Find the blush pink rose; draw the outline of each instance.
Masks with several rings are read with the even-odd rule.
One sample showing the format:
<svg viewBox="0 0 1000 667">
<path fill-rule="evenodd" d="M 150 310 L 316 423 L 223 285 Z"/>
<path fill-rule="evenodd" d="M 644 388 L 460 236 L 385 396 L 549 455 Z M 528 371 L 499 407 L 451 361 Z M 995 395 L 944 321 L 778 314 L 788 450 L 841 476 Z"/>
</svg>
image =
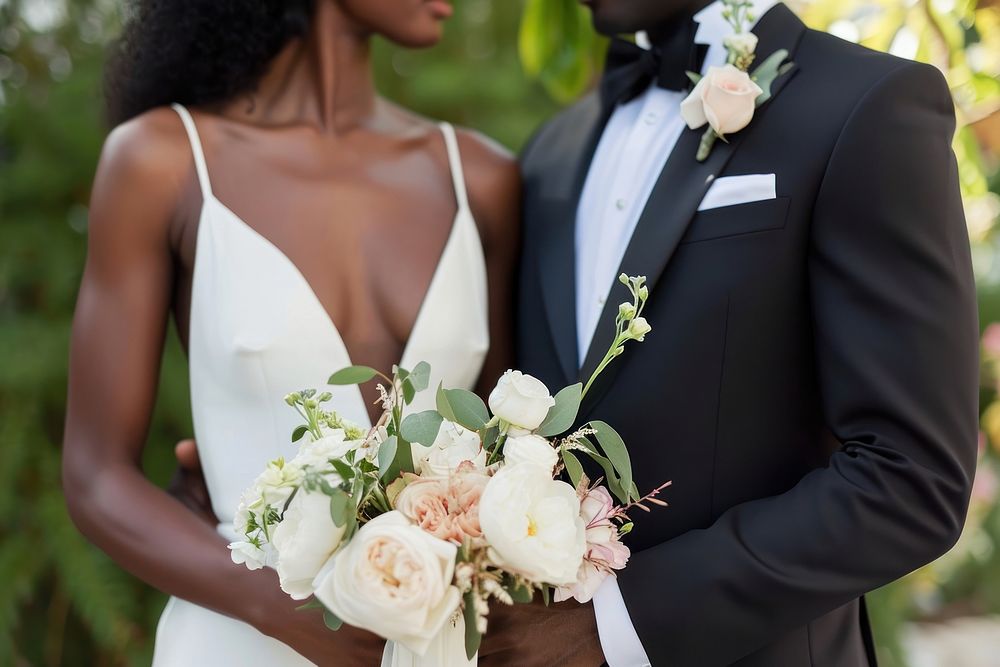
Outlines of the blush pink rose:
<svg viewBox="0 0 1000 667">
<path fill-rule="evenodd" d="M 581 499 L 581 517 L 585 523 L 586 549 L 584 560 L 573 585 L 556 588 L 554 599 L 558 602 L 574 597 L 578 602 L 585 603 L 590 601 L 601 583 L 609 576 L 613 576 L 613 571 L 623 569 L 627 564 L 630 554 L 629 548 L 620 541 L 618 526 L 611 520 L 616 511 L 613 498 L 604 485 L 590 489 Z"/>
<path fill-rule="evenodd" d="M 681 104 L 681 114 L 690 129 L 697 129 L 707 124 L 721 137 L 737 132 L 750 124 L 756 107 L 756 99 L 763 91 L 751 78 L 747 73 L 730 64 L 720 67 L 710 67 L 707 74 L 701 79 L 692 92 Z"/>
<path fill-rule="evenodd" d="M 479 515 L 480 499 L 490 477 L 463 464 L 459 471 L 447 477 L 418 478 L 408 484 L 396 499 L 396 509 L 422 529 L 438 538 L 461 545 L 466 538 L 477 539 L 482 537 Z"/>
</svg>

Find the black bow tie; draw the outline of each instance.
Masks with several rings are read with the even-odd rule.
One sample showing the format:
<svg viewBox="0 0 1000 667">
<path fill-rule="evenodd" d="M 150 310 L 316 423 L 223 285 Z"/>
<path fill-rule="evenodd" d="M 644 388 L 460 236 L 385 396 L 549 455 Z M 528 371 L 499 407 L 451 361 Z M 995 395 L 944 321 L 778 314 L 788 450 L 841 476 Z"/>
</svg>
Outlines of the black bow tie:
<svg viewBox="0 0 1000 667">
<path fill-rule="evenodd" d="M 686 71 L 700 72 L 709 46 L 693 41 L 698 25 L 692 20 L 687 22 L 648 50 L 616 37 L 609 46 L 604 74 L 601 83 L 601 98 L 606 107 L 628 102 L 638 96 L 652 83 L 669 90 L 680 91 L 686 90 L 690 84 Z"/>
</svg>

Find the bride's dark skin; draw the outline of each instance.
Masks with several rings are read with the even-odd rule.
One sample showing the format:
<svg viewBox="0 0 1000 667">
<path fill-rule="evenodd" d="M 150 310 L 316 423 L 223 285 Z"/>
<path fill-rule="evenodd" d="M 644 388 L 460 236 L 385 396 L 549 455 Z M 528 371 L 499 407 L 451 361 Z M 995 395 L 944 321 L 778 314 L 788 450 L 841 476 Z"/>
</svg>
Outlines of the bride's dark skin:
<svg viewBox="0 0 1000 667">
<path fill-rule="evenodd" d="M 378 98 L 372 80 L 368 43 L 375 32 L 410 48 L 436 44 L 450 9 L 437 0 L 317 0 L 308 32 L 284 44 L 250 93 L 192 109 L 205 148 L 214 194 L 252 227 L 271 241 L 299 267 L 339 330 L 354 361 L 388 371 L 400 357 L 455 217 L 456 204 L 444 143 L 437 125 Z M 379 665 L 383 642 L 370 633 L 348 627 L 329 633 L 317 612 L 302 612 L 279 588 L 275 573 L 234 566 L 210 516 L 188 507 L 147 480 L 140 465 L 152 411 L 164 338 L 171 317 L 186 348 L 196 234 L 202 199 L 189 144 L 178 115 L 160 106 L 119 125 L 109 136 L 100 161 L 91 200 L 88 255 L 73 326 L 64 464 L 65 491 L 72 517 L 86 535 L 126 569 L 158 589 L 244 621 L 321 665 Z M 487 389 L 512 362 L 510 322 L 513 270 L 518 245 L 519 177 L 516 165 L 504 151 L 470 132 L 458 131 L 471 205 L 484 245 L 489 282 L 491 347 L 479 385 Z M 522 617 L 502 611 L 484 649 L 484 664 L 514 664 L 502 656 L 506 646 L 543 641 L 532 627 L 544 628 L 537 609 Z M 597 635 L 590 608 L 578 607 L 559 624 L 576 623 L 576 634 Z M 602 661 L 598 645 L 585 659 L 569 661 L 591 667 Z M 373 387 L 363 390 L 375 414 Z"/>
</svg>

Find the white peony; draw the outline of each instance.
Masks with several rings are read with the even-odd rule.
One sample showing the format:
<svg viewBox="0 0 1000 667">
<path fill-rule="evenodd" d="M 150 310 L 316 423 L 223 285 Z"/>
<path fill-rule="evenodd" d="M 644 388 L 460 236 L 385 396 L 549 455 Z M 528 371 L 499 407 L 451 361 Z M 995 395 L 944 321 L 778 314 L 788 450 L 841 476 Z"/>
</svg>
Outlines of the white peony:
<svg viewBox="0 0 1000 667">
<path fill-rule="evenodd" d="M 332 558 L 316 578 L 315 595 L 331 612 L 348 624 L 371 631 L 387 639 L 398 642 L 414 653 L 422 656 L 459 607 L 461 594 L 452 583 L 457 552 L 457 546 L 433 536 L 411 523 L 399 511 L 391 511 L 370 521 L 361 528 L 351 541 Z"/>
<path fill-rule="evenodd" d="M 362 441 L 347 440 L 344 429 L 334 429 L 327 432 L 322 438 L 311 440 L 302 445 L 291 463 L 302 468 L 309 466 L 315 469 L 322 469 L 328 467 L 329 459 L 341 459 L 360 445 Z"/>
<path fill-rule="evenodd" d="M 268 552 L 247 541 L 238 541 L 229 544 L 228 546 L 233 563 L 238 565 L 243 564 L 250 570 L 258 570 L 269 564 L 269 556 Z"/>
<path fill-rule="evenodd" d="M 250 516 L 253 515 L 257 526 L 263 525 L 265 512 L 268 507 L 280 509 L 301 481 L 304 472 L 298 465 L 287 463 L 281 458 L 268 463 L 265 469 L 244 492 L 234 518 L 233 525 L 235 532 L 241 535 L 246 533 Z"/>
<path fill-rule="evenodd" d="M 519 371 L 508 370 L 500 379 L 488 399 L 489 407 L 493 414 L 509 424 L 528 431 L 536 429 L 544 420 L 555 401 L 545 384 L 532 376 L 524 374 Z"/>
<path fill-rule="evenodd" d="M 297 600 L 307 599 L 313 593 L 312 583 L 319 571 L 340 545 L 347 526 L 337 526 L 331 518 L 330 509 L 330 497 L 320 492 L 308 492 L 302 487 L 289 504 L 282 521 L 272 530 L 271 543 L 277 552 L 276 568 L 282 590 Z M 333 484 L 339 483 L 339 477 L 328 480 Z"/>
<path fill-rule="evenodd" d="M 580 501 L 574 488 L 565 482 L 554 480 L 542 466 L 524 463 L 504 466 L 488 483 L 480 501 L 480 523 L 485 537 L 499 564 L 534 581 L 557 585 L 575 583 L 585 550 L 585 526 L 580 514 Z"/>
<path fill-rule="evenodd" d="M 756 99 L 763 91 L 750 77 L 747 73 L 730 64 L 720 67 L 710 67 L 707 74 L 701 79 L 692 92 L 681 104 L 681 114 L 690 129 L 697 129 L 707 124 L 721 137 L 737 132 L 750 124 L 756 108 Z"/>
<path fill-rule="evenodd" d="M 463 462 L 470 461 L 477 469 L 485 468 L 487 453 L 483 448 L 478 433 L 465 428 L 458 424 L 446 420 L 442 423 L 434 443 L 426 449 L 416 444 L 413 449 L 418 458 L 417 463 L 421 474 L 427 476 L 443 477 L 454 473 Z"/>
<path fill-rule="evenodd" d="M 559 456 L 556 450 L 549 441 L 542 437 L 534 434 L 510 437 L 504 443 L 503 451 L 505 464 L 511 465 L 524 462 L 540 466 L 551 476 L 554 469 L 559 460 Z"/>
</svg>

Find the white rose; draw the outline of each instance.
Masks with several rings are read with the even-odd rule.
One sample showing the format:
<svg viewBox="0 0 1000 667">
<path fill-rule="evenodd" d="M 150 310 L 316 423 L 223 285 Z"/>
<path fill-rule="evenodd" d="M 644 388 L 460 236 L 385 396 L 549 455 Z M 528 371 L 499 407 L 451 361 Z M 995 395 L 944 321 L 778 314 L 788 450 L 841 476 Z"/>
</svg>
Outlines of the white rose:
<svg viewBox="0 0 1000 667">
<path fill-rule="evenodd" d="M 301 488 L 289 504 L 281 522 L 272 530 L 271 543 L 277 552 L 276 568 L 282 590 L 296 600 L 306 599 L 313 593 L 312 582 L 323 566 L 341 544 L 347 526 L 337 526 L 330 516 L 330 497 L 320 492 L 308 492 Z M 330 483 L 340 483 L 337 478 Z"/>
<path fill-rule="evenodd" d="M 493 414 L 511 425 L 530 431 L 536 429 L 542 422 L 555 402 L 548 389 L 540 380 L 519 371 L 508 370 L 500 379 L 489 397 L 488 403 Z"/>
<path fill-rule="evenodd" d="M 542 467 L 551 477 L 553 470 L 559 459 L 556 449 L 543 437 L 533 434 L 514 437 L 509 437 L 504 444 L 503 453 L 506 464 L 528 463 Z"/>
<path fill-rule="evenodd" d="M 750 77 L 747 73 L 730 64 L 720 67 L 710 67 L 708 73 L 701 79 L 692 92 L 681 104 L 681 114 L 690 129 L 698 129 L 707 123 L 721 137 L 737 132 L 747 126 L 753 117 L 756 106 L 756 99 L 763 91 Z"/>
<path fill-rule="evenodd" d="M 414 653 L 422 655 L 459 607 L 461 594 L 452 584 L 457 547 L 414 526 L 399 511 L 391 511 L 370 521 L 361 528 L 351 541 L 332 558 L 316 580 L 315 595 L 331 612 L 348 624 L 371 631 L 387 639 L 398 642 Z"/>
<path fill-rule="evenodd" d="M 758 37 L 754 34 L 750 32 L 743 33 L 731 34 L 724 39 L 724 46 L 736 52 L 741 55 L 748 55 L 753 54 L 756 49 L 758 42 Z"/>
<path fill-rule="evenodd" d="M 574 488 L 565 482 L 554 480 L 544 468 L 533 464 L 520 463 L 503 467 L 488 483 L 480 501 L 480 525 L 496 559 L 499 564 L 536 582 L 563 585 L 575 582 L 585 551 L 585 527 L 580 514 L 580 501 Z"/>
<path fill-rule="evenodd" d="M 418 467 L 422 475 L 441 477 L 454 473 L 462 462 L 470 461 L 477 468 L 485 468 L 488 453 L 483 449 L 478 433 L 446 420 L 442 423 L 434 443 L 427 449 L 414 445 L 414 452 L 419 455 Z"/>
</svg>

